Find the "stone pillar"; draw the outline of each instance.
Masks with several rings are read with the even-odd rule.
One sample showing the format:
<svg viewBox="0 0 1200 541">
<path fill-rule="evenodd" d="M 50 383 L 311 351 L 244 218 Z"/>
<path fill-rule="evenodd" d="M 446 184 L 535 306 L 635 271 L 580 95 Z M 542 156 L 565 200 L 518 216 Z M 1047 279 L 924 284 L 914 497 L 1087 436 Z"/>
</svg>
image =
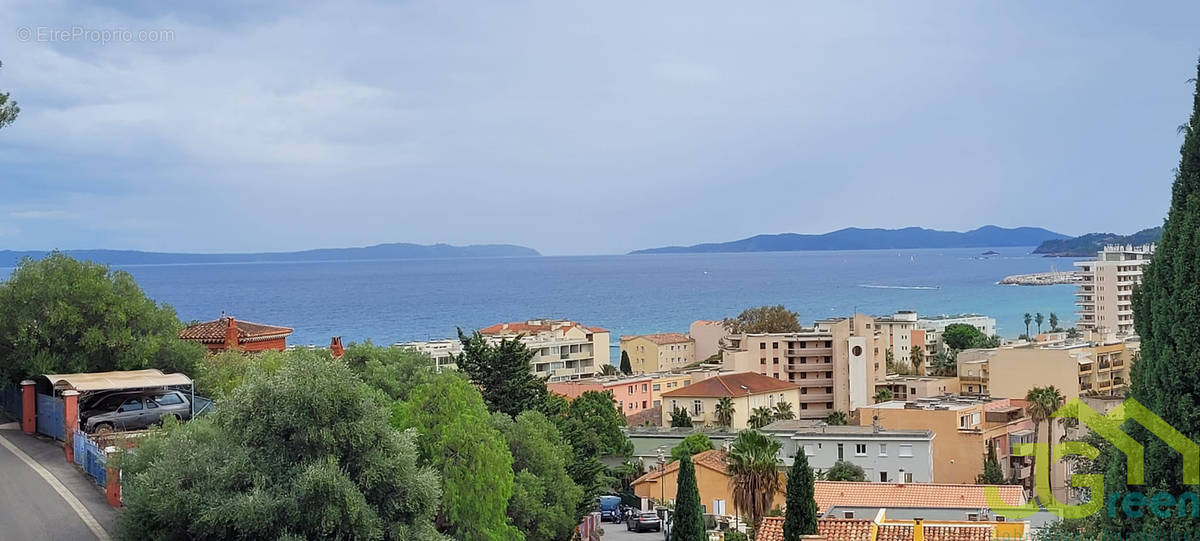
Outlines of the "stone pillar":
<svg viewBox="0 0 1200 541">
<path fill-rule="evenodd" d="M 122 506 L 121 491 L 121 471 L 118 467 L 110 465 L 106 465 L 106 484 L 105 489 L 107 502 L 110 506 L 118 508 Z M 109 450 L 114 451 L 115 449 L 110 447 Z M 109 456 L 114 456 L 110 453 Z"/>
<path fill-rule="evenodd" d="M 28 435 L 33 435 L 36 431 L 36 411 L 35 382 L 30 380 L 25 380 L 20 383 L 22 394 L 22 416 L 21 423 L 22 431 Z"/>
<path fill-rule="evenodd" d="M 79 392 L 74 390 L 67 390 L 62 393 L 64 408 L 64 426 L 65 442 L 64 449 L 67 462 L 74 463 L 74 433 L 78 425 L 78 404 Z"/>
</svg>

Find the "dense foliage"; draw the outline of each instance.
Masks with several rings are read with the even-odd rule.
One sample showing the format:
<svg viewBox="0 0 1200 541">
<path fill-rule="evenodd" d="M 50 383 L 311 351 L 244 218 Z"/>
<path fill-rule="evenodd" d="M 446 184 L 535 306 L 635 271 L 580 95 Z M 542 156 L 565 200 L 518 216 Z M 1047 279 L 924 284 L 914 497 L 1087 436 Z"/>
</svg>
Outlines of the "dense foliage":
<svg viewBox="0 0 1200 541">
<path fill-rule="evenodd" d="M 1196 364 L 1200 356 L 1200 66 L 1198 62 L 1191 116 L 1187 124 L 1179 127 L 1184 136 L 1168 214 L 1159 243 L 1150 263 L 1144 267 L 1141 285 L 1133 292 L 1134 324 L 1141 341 L 1140 360 L 1132 366 L 1130 396 L 1162 418 L 1166 423 L 1194 441 L 1200 440 L 1200 364 Z M 1137 423 L 1125 427 L 1132 437 L 1145 446 L 1145 485 L 1127 487 L 1142 492 L 1150 498 L 1161 491 L 1176 496 L 1195 488 L 1183 485 L 1180 455 Z M 1109 527 L 1110 531 L 1147 533 L 1166 538 L 1174 535 L 1189 536 L 1200 530 L 1200 518 L 1134 518 L 1121 511 Z M 1124 460 L 1113 460 L 1105 481 L 1108 492 L 1126 490 Z"/>
<path fill-rule="evenodd" d="M 850 417 L 843 411 L 836 410 L 831 412 L 825 417 L 824 422 L 829 425 L 849 425 Z"/>
<path fill-rule="evenodd" d="M 815 477 L 804 452 L 798 452 L 787 479 L 785 520 L 783 530 L 783 541 L 799 541 L 803 535 L 817 534 L 817 505 L 815 501 Z"/>
<path fill-rule="evenodd" d="M 234 390 L 241 386 L 252 377 L 272 374 L 282 366 L 288 358 L 321 355 L 323 353 L 307 350 L 294 350 L 286 352 L 267 351 L 250 354 L 239 351 L 227 350 L 216 354 L 208 355 L 196 363 L 193 377 L 197 394 L 218 399 L 230 396 Z"/>
<path fill-rule="evenodd" d="M 493 413 L 492 424 L 504 435 L 513 459 L 512 467 L 515 473 L 512 496 L 508 504 L 508 516 L 516 527 L 522 531 L 527 541 L 554 541 L 568 539 L 579 520 L 578 511 L 584 499 L 583 490 L 573 482 L 566 469 L 573 450 L 561 436 L 556 426 L 543 414 L 529 410 L 517 416 L 515 420 L 502 413 Z"/>
<path fill-rule="evenodd" d="M 633 450 L 632 444 L 622 430 L 626 419 L 614 403 L 609 392 L 589 391 L 566 404 L 552 399 L 551 404 L 558 402 L 556 406 L 549 406 L 547 414 L 558 427 L 563 437 L 573 449 L 567 468 L 572 479 L 584 490 L 586 506 L 600 494 L 612 490 L 617 480 L 611 471 L 599 459 L 603 457 L 629 457 Z"/>
<path fill-rule="evenodd" d="M 735 318 L 727 318 L 722 322 L 725 328 L 730 334 L 753 333 L 774 333 L 797 332 L 802 329 L 799 320 L 799 315 L 795 312 L 790 311 L 780 304 L 776 306 L 764 306 L 746 309 Z"/>
<path fill-rule="evenodd" d="M 705 451 L 715 449 L 711 440 L 705 433 L 695 433 L 687 436 L 677 445 L 671 449 L 670 456 L 671 460 L 678 460 L 685 456 L 692 456 Z"/>
<path fill-rule="evenodd" d="M 53 253 L 40 260 L 24 259 L 7 281 L 0 284 L 0 387 L 37 374 L 87 372 L 157 368 L 170 372 L 191 373 L 195 363 L 204 356 L 205 348 L 198 344 L 179 340 L 176 335 L 182 326 L 171 306 L 157 304 L 147 297 L 127 272 L 110 270 L 104 265 L 77 261 L 60 253 Z"/>
<path fill-rule="evenodd" d="M 777 439 L 756 430 L 742 430 L 736 437 L 727 456 L 727 465 L 734 506 L 750 515 L 752 524 L 757 527 L 761 519 L 773 506 L 774 498 L 780 487 L 780 481 L 777 469 L 777 459 L 781 445 Z"/>
<path fill-rule="evenodd" d="M 361 343 L 353 343 L 345 348 L 342 359 L 362 380 L 370 386 L 380 390 L 392 400 L 403 400 L 417 387 L 432 380 L 437 373 L 437 368 L 431 358 L 425 354 L 407 348 L 383 347 L 374 345 L 369 341 Z"/>
<path fill-rule="evenodd" d="M 0 92 L 0 130 L 12 124 L 18 116 L 20 109 L 16 101 L 11 99 L 9 93 L 5 92 Z"/>
<path fill-rule="evenodd" d="M 674 512 L 671 516 L 670 541 L 692 541 L 701 540 L 707 537 L 704 519 L 704 508 L 700 498 L 696 477 L 695 467 L 690 457 L 683 457 L 678 468 L 675 508 Z"/>
<path fill-rule="evenodd" d="M 630 359 L 627 351 L 621 351 L 620 362 L 620 372 L 626 375 L 631 375 L 633 371 Z"/>
<path fill-rule="evenodd" d="M 443 374 L 415 388 L 409 398 L 393 407 L 392 423 L 399 429 L 415 429 L 418 435 L 418 449 L 421 462 L 440 471 L 444 498 L 438 516 L 439 529 L 460 540 L 475 541 L 521 539 L 522 535 L 510 522 L 507 515 L 507 506 L 513 491 L 513 460 L 504 437 L 491 423 L 490 415 L 479 392 L 459 374 Z"/>
<path fill-rule="evenodd" d="M 995 347 L 999 345 L 997 339 L 993 337 L 989 337 L 973 325 L 957 323 L 947 326 L 943 332 L 942 337 L 945 345 L 951 349 L 959 351 L 967 349 Z"/>
<path fill-rule="evenodd" d="M 135 452 L 122 456 L 125 511 L 119 520 L 119 537 L 126 539 L 247 539 L 320 538 L 422 540 L 441 539 L 432 522 L 440 497 L 436 472 L 418 466 L 414 437 L 389 427 L 387 411 L 378 398 L 341 363 L 325 357 L 305 360 L 288 359 L 274 374 L 253 373 L 243 385 L 232 392 L 213 416 L 178 426 L 145 440 Z"/>
<path fill-rule="evenodd" d="M 852 481 L 859 482 L 866 481 L 865 471 L 862 467 L 850 462 L 842 460 L 838 460 L 827 470 L 822 473 L 822 479 L 830 481 Z"/>
<path fill-rule="evenodd" d="M 537 409 L 544 404 L 548 393 L 544 382 L 531 371 L 530 364 L 533 354 L 519 339 L 505 339 L 493 345 L 481 334 L 477 332 L 468 337 L 460 329 L 458 333 L 464 352 L 455 359 L 458 366 L 480 390 L 489 410 L 515 416 L 524 411 Z"/>
<path fill-rule="evenodd" d="M 693 426 L 691 416 L 686 409 L 677 407 L 671 411 L 671 415 L 669 421 L 669 426 L 676 428 L 684 428 Z"/>
<path fill-rule="evenodd" d="M 983 470 L 976 478 L 976 484 L 986 484 L 995 485 L 1004 484 L 1005 480 L 1004 475 L 996 455 L 993 443 L 989 440 L 984 457 L 983 464 Z"/>
</svg>

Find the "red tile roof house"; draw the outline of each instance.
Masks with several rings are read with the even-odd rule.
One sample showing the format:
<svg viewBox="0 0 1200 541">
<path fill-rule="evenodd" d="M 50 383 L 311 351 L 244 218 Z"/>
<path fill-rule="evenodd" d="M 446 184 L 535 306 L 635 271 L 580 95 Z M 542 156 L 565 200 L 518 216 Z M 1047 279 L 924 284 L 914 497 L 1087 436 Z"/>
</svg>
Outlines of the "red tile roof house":
<svg viewBox="0 0 1200 541">
<path fill-rule="evenodd" d="M 187 326 L 178 333 L 179 339 L 201 342 L 213 353 L 225 350 L 237 350 L 251 352 L 272 350 L 283 351 L 287 348 L 286 339 L 293 332 L 291 328 L 237 320 L 223 313 L 219 319 Z"/>
</svg>

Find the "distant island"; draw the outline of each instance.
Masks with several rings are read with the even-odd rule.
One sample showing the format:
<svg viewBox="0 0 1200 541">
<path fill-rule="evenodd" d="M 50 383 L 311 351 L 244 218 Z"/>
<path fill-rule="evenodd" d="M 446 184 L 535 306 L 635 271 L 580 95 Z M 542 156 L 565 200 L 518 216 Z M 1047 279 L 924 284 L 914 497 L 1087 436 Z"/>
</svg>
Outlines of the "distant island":
<svg viewBox="0 0 1200 541">
<path fill-rule="evenodd" d="M 290 252 L 228 253 L 173 253 L 102 249 L 62 250 L 63 253 L 77 259 L 94 261 L 114 265 L 222 263 L 327 261 L 475 257 L 532 257 L 541 256 L 537 250 L 521 246 L 501 244 L 457 246 L 445 244 L 423 245 L 404 243 L 388 243 L 364 247 L 318 249 Z M 22 251 L 0 250 L 0 266 L 14 266 L 25 257 L 37 259 L 45 256 L 49 251 Z"/>
<path fill-rule="evenodd" d="M 1104 246 L 1110 244 L 1124 244 L 1139 245 L 1155 243 L 1162 237 L 1162 227 L 1155 227 L 1142 230 L 1130 235 L 1123 236 L 1110 233 L 1091 233 L 1072 238 L 1047 240 L 1039 245 L 1033 253 L 1040 254 L 1050 257 L 1095 257 L 1098 251 Z"/>
<path fill-rule="evenodd" d="M 898 229 L 875 229 L 847 228 L 819 235 L 789 233 L 768 235 L 759 235 L 731 242 L 698 244 L 691 246 L 676 246 L 636 250 L 632 254 L 704 253 L 839 250 L 1002 247 L 1019 246 L 1036 246 L 1048 240 L 1067 239 L 1068 236 L 1041 228 L 1032 227 L 1005 228 L 989 225 L 965 232 L 943 231 L 914 227 Z"/>
</svg>

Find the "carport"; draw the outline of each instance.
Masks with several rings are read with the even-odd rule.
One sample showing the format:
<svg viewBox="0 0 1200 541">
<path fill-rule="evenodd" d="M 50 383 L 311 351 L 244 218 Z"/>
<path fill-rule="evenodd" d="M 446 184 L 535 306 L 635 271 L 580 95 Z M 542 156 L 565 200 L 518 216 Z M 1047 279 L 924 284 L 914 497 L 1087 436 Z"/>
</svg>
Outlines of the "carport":
<svg viewBox="0 0 1200 541">
<path fill-rule="evenodd" d="M 80 394 L 101 391 L 116 391 L 125 390 L 187 387 L 191 400 L 191 413 L 193 417 L 196 413 L 195 402 L 194 383 L 187 375 L 178 373 L 166 374 L 157 369 L 145 369 L 141 370 L 64 374 L 48 374 L 44 375 L 50 382 L 56 394 L 61 394 L 65 391 L 74 391 Z"/>
</svg>

